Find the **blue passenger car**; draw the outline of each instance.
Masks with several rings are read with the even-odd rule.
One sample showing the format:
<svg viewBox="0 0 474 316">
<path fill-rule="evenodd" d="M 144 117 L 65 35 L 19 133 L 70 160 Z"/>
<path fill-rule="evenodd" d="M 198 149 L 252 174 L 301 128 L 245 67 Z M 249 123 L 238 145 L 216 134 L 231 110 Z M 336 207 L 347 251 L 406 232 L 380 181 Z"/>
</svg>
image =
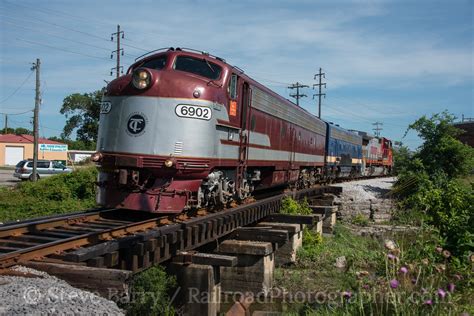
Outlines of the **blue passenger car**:
<svg viewBox="0 0 474 316">
<path fill-rule="evenodd" d="M 326 174 L 332 178 L 346 178 L 360 176 L 362 163 L 362 137 L 356 134 L 331 123 L 327 123 L 326 146 L 326 157 L 325 161 L 326 167 Z"/>
</svg>

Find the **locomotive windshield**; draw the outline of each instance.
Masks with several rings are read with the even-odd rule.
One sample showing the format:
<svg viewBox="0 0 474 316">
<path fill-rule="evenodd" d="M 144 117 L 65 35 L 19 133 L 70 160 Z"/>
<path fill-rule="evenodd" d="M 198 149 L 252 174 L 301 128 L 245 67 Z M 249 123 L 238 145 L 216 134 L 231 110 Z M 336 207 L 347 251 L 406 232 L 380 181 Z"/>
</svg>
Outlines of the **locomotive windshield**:
<svg viewBox="0 0 474 316">
<path fill-rule="evenodd" d="M 221 67 L 215 64 L 204 59 L 200 59 L 188 56 L 178 56 L 174 65 L 174 69 L 191 73 L 207 78 L 211 80 L 215 80 L 219 78 L 221 73 L 222 69 Z"/>
<path fill-rule="evenodd" d="M 142 67 L 159 70 L 163 69 L 166 63 L 167 57 L 168 56 L 164 55 L 146 61 L 134 68 L 137 68 Z"/>
</svg>

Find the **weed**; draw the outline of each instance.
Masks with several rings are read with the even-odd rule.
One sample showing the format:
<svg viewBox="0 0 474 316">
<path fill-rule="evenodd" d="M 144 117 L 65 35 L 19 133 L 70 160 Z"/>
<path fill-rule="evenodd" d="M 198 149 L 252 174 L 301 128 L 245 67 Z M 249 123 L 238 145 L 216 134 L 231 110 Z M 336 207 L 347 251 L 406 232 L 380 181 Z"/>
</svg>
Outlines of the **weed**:
<svg viewBox="0 0 474 316">
<path fill-rule="evenodd" d="M 282 206 L 280 210 L 280 213 L 284 214 L 301 215 L 308 215 L 313 214 L 313 212 L 311 208 L 310 208 L 306 198 L 301 202 L 299 204 L 297 201 L 290 197 L 285 197 L 282 202 Z"/>
<path fill-rule="evenodd" d="M 174 315 L 175 313 L 171 303 L 170 295 L 177 286 L 175 278 L 167 275 L 167 274 L 161 266 L 154 266 L 135 276 L 132 282 L 131 291 L 131 302 L 126 306 L 127 315 L 139 316 L 158 315 Z"/>
<path fill-rule="evenodd" d="M 369 224 L 369 219 L 363 215 L 362 214 L 358 214 L 352 218 L 352 222 L 354 225 L 363 226 L 368 226 Z"/>
</svg>

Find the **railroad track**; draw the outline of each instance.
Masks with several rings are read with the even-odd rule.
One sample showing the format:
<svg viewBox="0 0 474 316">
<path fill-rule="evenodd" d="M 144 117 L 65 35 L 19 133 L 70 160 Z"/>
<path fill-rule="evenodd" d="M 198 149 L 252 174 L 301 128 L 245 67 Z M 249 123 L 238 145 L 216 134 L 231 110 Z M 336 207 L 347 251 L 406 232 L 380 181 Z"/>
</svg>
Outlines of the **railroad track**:
<svg viewBox="0 0 474 316">
<path fill-rule="evenodd" d="M 98 267 L 116 268 L 137 271 L 170 259 L 180 251 L 188 251 L 199 247 L 231 233 L 236 228 L 253 224 L 266 217 L 279 211 L 282 199 L 286 196 L 292 196 L 296 199 L 310 198 L 327 193 L 339 193 L 339 188 L 326 186 L 286 193 L 229 209 L 204 215 L 196 214 L 192 217 L 170 217 L 119 209 L 100 210 L 57 216 L 0 226 L 0 268 L 5 268 L 27 261 L 38 261 L 68 263 Z"/>
</svg>

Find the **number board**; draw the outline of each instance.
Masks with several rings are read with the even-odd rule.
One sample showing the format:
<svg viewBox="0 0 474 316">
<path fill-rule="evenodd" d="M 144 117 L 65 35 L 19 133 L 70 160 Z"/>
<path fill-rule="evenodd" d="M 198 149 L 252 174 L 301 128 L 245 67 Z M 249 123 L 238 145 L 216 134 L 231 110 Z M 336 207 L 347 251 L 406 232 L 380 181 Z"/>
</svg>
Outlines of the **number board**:
<svg viewBox="0 0 474 316">
<path fill-rule="evenodd" d="M 198 106 L 192 105 L 180 104 L 176 106 L 175 111 L 176 115 L 180 117 L 205 120 L 210 120 L 212 116 L 212 112 L 210 108 L 205 106 Z"/>
</svg>

